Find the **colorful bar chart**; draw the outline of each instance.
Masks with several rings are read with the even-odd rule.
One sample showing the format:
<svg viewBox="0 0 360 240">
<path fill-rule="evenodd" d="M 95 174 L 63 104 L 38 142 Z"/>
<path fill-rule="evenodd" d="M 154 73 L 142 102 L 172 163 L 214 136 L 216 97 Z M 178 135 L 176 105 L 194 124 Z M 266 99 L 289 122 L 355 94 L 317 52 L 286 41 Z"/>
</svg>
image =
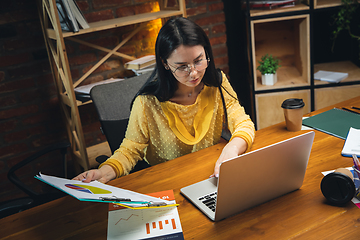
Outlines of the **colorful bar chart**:
<svg viewBox="0 0 360 240">
<path fill-rule="evenodd" d="M 109 204 L 108 227 L 108 232 L 107 239 L 110 240 L 127 239 L 125 240 L 139 239 L 146 240 L 144 239 L 159 240 L 167 239 L 176 240 L 182 240 L 184 239 L 180 220 L 177 207 L 141 209 L 136 210 L 127 208 L 122 208 L 115 204 Z M 163 192 L 159 192 L 155 197 L 172 201 L 175 203 L 173 193 L 172 191 L 165 191 Z"/>
<path fill-rule="evenodd" d="M 175 230 L 177 229 L 175 219 L 173 218 L 169 220 L 167 219 L 163 221 L 158 221 L 158 224 L 155 223 L 157 222 L 153 222 L 150 224 L 151 223 L 146 223 L 146 234 L 150 234 L 151 232 L 151 227 L 152 225 L 152 229 L 157 229 L 157 225 L 159 229 L 159 230 L 163 230 L 166 225 L 170 225 L 173 230 Z M 163 224 L 164 221 L 164 226 Z M 171 226 L 170 224 L 171 221 Z"/>
</svg>

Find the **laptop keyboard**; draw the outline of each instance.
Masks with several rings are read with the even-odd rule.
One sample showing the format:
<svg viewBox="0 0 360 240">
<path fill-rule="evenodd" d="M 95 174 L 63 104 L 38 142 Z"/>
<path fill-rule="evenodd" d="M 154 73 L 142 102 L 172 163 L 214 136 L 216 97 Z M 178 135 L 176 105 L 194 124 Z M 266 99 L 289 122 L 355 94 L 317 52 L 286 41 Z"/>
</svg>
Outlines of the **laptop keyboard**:
<svg viewBox="0 0 360 240">
<path fill-rule="evenodd" d="M 199 198 L 198 200 L 202 201 L 202 203 L 204 203 L 208 208 L 214 212 L 215 212 L 216 204 L 216 202 L 217 192 L 213 192 L 215 193 L 208 194 Z"/>
</svg>

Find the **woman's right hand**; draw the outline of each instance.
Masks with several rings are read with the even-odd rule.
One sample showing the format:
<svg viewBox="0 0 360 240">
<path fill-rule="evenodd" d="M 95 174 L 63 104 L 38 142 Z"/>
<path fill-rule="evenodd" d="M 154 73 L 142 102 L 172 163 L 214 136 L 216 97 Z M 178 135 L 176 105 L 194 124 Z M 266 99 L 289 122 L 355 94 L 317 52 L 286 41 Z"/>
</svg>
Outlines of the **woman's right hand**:
<svg viewBox="0 0 360 240">
<path fill-rule="evenodd" d="M 94 180 L 98 180 L 99 182 L 106 183 L 111 180 L 116 178 L 116 174 L 112 167 L 107 165 L 103 165 L 100 169 L 94 169 L 86 171 L 73 178 L 72 180 L 76 180 L 81 181 L 87 183 Z"/>
</svg>

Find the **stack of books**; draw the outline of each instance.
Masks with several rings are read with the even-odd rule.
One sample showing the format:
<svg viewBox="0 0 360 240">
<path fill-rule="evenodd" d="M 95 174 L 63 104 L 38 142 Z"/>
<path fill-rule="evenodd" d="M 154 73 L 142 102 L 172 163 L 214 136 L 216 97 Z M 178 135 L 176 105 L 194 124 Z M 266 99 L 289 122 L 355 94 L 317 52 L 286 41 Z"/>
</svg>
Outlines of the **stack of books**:
<svg viewBox="0 0 360 240">
<path fill-rule="evenodd" d="M 154 67 L 156 62 L 156 60 L 155 55 L 149 55 L 130 61 L 124 64 L 126 69 L 139 70 L 143 69 L 147 67 Z"/>
<path fill-rule="evenodd" d="M 58 12 L 60 23 L 62 30 L 67 31 L 78 32 L 80 28 L 85 29 L 89 28 L 89 25 L 86 20 L 75 0 L 56 0 L 56 4 Z"/>
</svg>

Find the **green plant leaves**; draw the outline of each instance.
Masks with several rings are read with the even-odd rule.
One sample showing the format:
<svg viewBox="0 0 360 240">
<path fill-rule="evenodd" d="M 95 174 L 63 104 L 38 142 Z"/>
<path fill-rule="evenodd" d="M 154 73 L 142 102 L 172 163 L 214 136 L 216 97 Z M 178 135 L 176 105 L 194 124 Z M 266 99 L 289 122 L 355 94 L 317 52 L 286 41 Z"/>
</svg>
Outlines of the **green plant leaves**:
<svg viewBox="0 0 360 240">
<path fill-rule="evenodd" d="M 333 17 L 334 19 L 335 30 L 333 32 L 333 41 L 332 52 L 335 44 L 335 40 L 343 30 L 347 30 L 351 37 L 356 39 L 360 42 L 360 36 L 353 34 L 350 28 L 350 24 L 355 14 L 357 9 L 359 6 L 358 0 L 342 0 L 342 6 L 338 13 Z"/>
<path fill-rule="evenodd" d="M 274 57 L 270 54 L 271 55 L 267 54 L 261 57 L 261 61 L 258 61 L 259 65 L 260 64 L 257 68 L 263 75 L 266 74 L 275 74 L 278 68 L 282 66 L 280 65 L 279 65 L 281 61 L 276 57 Z"/>
</svg>

